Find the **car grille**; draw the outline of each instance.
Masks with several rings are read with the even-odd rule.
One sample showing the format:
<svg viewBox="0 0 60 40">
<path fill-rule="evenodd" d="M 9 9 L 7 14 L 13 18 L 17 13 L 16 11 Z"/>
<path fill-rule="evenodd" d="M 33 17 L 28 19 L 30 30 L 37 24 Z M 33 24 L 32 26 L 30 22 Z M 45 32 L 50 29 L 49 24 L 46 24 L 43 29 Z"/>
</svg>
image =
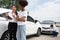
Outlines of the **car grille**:
<svg viewBox="0 0 60 40">
<path fill-rule="evenodd" d="M 51 29 L 49 28 L 41 27 L 44 29 Z"/>
</svg>

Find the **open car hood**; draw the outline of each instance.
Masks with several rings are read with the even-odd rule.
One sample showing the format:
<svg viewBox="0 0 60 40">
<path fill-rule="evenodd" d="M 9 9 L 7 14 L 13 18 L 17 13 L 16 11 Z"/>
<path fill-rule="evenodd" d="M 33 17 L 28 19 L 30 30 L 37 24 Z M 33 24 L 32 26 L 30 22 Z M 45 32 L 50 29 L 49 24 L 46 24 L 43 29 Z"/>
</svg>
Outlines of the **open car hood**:
<svg viewBox="0 0 60 40">
<path fill-rule="evenodd" d="M 8 12 L 11 12 L 13 10 L 2 8 L 0 8 L 0 14 Z"/>
<path fill-rule="evenodd" d="M 49 28 L 51 24 L 42 24 L 41 23 L 42 27 Z"/>
</svg>

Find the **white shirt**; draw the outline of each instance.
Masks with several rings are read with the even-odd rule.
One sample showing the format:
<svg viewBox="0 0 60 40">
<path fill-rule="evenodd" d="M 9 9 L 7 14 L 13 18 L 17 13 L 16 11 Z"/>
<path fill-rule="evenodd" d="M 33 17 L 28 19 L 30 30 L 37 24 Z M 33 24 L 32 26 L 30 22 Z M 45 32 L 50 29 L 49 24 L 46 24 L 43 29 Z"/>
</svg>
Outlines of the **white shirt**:
<svg viewBox="0 0 60 40">
<path fill-rule="evenodd" d="M 54 31 L 59 32 L 58 27 L 57 29 L 56 25 L 54 25 L 53 30 Z"/>
<path fill-rule="evenodd" d="M 7 20 L 10 22 L 16 22 L 15 17 L 14 19 L 13 15 L 16 17 L 15 13 L 11 14 L 13 13 L 12 12 L 8 13 L 8 14 L 10 18 L 11 16 L 12 20 Z"/>
<path fill-rule="evenodd" d="M 24 16 L 26 17 L 25 20 L 25 22 L 19 21 L 18 20 L 18 25 L 25 25 L 26 23 L 27 17 L 27 11 L 22 11 L 24 12 L 20 11 L 18 13 L 19 18 L 20 18 Z"/>
</svg>

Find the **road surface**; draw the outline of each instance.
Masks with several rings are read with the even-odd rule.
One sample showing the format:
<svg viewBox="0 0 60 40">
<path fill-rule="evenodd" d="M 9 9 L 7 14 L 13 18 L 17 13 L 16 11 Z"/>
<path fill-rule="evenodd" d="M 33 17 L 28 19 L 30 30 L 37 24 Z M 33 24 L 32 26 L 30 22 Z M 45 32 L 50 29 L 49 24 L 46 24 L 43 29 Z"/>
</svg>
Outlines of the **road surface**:
<svg viewBox="0 0 60 40">
<path fill-rule="evenodd" d="M 29 36 L 28 35 L 27 40 L 60 40 L 60 27 L 58 27 L 59 31 L 59 35 L 56 37 L 51 36 L 53 35 L 47 35 L 43 34 L 39 37 L 33 36 Z"/>
</svg>

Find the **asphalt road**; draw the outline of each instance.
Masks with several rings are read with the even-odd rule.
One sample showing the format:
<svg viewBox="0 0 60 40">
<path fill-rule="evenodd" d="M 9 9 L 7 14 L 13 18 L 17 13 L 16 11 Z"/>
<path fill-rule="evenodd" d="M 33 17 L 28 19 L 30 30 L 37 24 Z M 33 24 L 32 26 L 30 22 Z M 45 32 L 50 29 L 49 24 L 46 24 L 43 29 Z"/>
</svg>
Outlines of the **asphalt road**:
<svg viewBox="0 0 60 40">
<path fill-rule="evenodd" d="M 54 37 L 51 35 L 42 34 L 40 37 L 36 37 L 35 35 L 31 36 L 29 36 L 28 35 L 27 40 L 60 40 L 60 27 L 58 27 L 59 31 L 59 33 L 57 37 Z"/>
</svg>

